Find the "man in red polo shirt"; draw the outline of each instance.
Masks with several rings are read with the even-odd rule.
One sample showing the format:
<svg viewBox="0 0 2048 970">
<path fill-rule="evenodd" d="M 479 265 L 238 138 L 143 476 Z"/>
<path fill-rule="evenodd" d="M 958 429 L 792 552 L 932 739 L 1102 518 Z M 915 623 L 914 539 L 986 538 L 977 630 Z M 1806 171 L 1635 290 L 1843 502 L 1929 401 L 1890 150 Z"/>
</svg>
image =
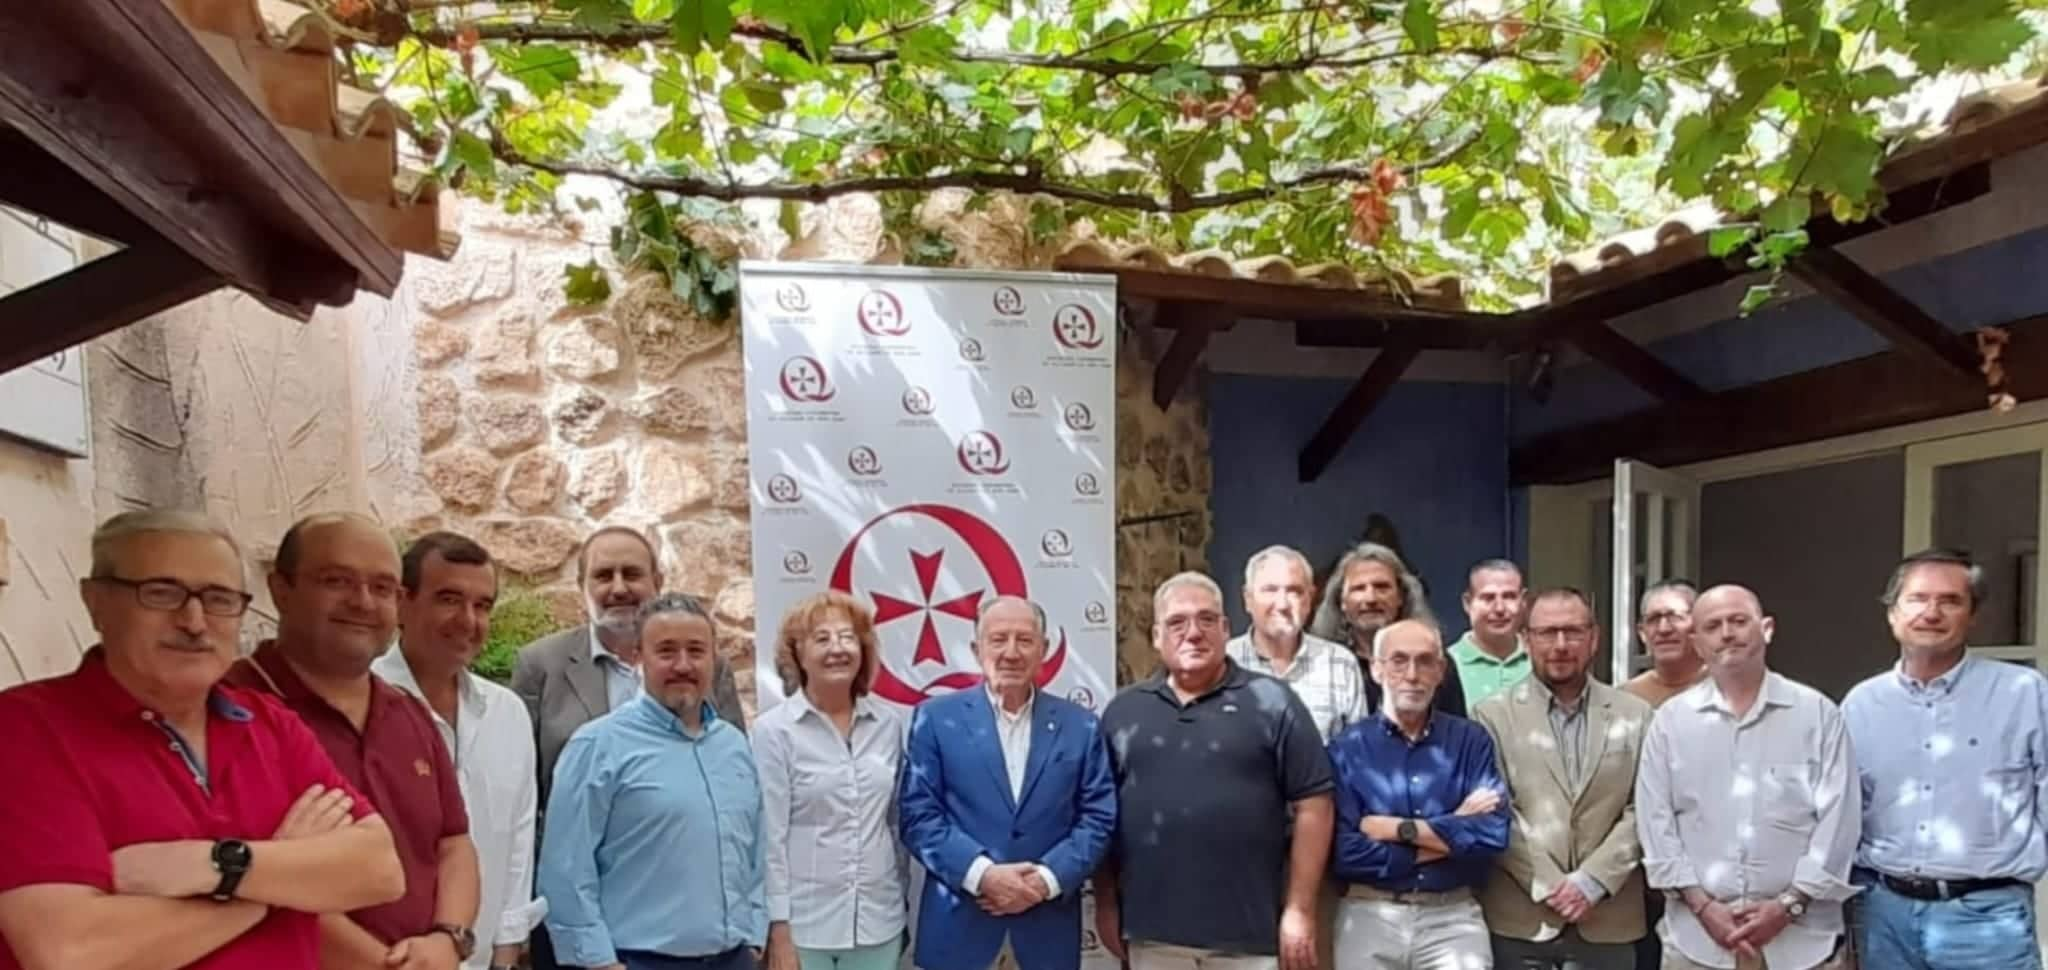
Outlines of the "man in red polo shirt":
<svg viewBox="0 0 2048 970">
<path fill-rule="evenodd" d="M 479 868 L 453 762 L 428 711 L 419 701 L 371 674 L 371 662 L 389 646 L 395 633 L 400 582 L 398 554 L 389 536 L 373 521 L 351 514 L 320 514 L 299 521 L 282 538 L 268 585 L 278 612 L 278 635 L 229 671 L 229 682 L 271 691 L 303 719 L 342 773 L 388 821 L 406 877 L 406 893 L 395 902 L 321 919 L 323 970 L 453 970 L 475 949 L 473 930 L 480 894 Z"/>
<path fill-rule="evenodd" d="M 320 941 L 315 913 L 341 912 L 398 898 L 404 887 L 389 829 L 354 791 L 300 720 L 273 699 L 218 684 L 236 655 L 240 620 L 248 603 L 239 548 L 221 527 L 195 514 L 149 511 L 117 515 L 96 530 L 81 595 L 100 639 L 73 673 L 0 691 L 0 773 L 14 793 L 0 799 L 0 970 L 67 970 L 106 967 L 219 970 L 318 970 Z"/>
</svg>

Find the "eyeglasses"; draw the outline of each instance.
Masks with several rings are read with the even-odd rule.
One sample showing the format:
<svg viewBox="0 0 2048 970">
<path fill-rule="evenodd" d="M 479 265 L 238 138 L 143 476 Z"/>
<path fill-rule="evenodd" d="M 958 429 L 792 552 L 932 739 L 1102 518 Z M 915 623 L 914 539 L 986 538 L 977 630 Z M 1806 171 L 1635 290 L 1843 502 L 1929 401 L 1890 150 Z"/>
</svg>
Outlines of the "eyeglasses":
<svg viewBox="0 0 2048 970">
<path fill-rule="evenodd" d="M 1569 625 L 1552 627 L 1529 628 L 1526 633 L 1528 639 L 1540 643 L 1558 641 L 1569 643 L 1580 643 L 1591 637 L 1592 629 L 1589 625 Z"/>
<path fill-rule="evenodd" d="M 1378 658 L 1377 662 L 1392 672 L 1403 673 L 1412 669 L 1419 673 L 1427 673 L 1439 669 L 1443 664 L 1443 658 L 1437 654 L 1423 654 L 1418 656 L 1398 655 Z"/>
<path fill-rule="evenodd" d="M 1212 632 L 1220 628 L 1223 622 L 1223 617 L 1220 613 L 1205 611 L 1192 616 L 1181 614 L 1168 617 L 1162 625 L 1167 633 L 1176 637 L 1185 634 L 1191 625 Z"/>
<path fill-rule="evenodd" d="M 92 581 L 125 587 L 133 591 L 139 604 L 145 608 L 158 611 L 171 612 L 181 611 L 189 600 L 198 599 L 204 614 L 219 617 L 237 617 L 245 612 L 253 597 L 249 593 L 218 586 L 193 589 L 173 580 L 164 579 L 132 580 L 115 577 L 95 577 Z"/>
</svg>

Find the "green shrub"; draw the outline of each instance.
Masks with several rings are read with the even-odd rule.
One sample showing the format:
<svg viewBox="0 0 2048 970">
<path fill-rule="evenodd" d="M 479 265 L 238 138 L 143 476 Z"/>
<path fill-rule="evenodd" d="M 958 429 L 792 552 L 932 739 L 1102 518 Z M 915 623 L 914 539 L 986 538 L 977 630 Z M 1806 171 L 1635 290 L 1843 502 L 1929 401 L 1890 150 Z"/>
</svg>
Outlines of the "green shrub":
<svg viewBox="0 0 2048 970">
<path fill-rule="evenodd" d="M 544 599 L 528 589 L 509 589 L 497 600 L 491 615 L 489 633 L 482 651 L 470 667 L 474 673 L 502 684 L 509 683 L 518 650 L 534 640 L 563 628 Z"/>
</svg>

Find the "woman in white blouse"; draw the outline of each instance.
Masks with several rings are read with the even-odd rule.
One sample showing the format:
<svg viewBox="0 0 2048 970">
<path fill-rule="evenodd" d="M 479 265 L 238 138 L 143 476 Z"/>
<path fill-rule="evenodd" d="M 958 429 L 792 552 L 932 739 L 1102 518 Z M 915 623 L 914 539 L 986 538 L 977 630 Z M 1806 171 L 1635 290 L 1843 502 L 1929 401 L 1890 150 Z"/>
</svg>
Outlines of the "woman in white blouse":
<svg viewBox="0 0 2048 970">
<path fill-rule="evenodd" d="M 908 915 L 906 868 L 894 825 L 894 793 L 903 737 L 897 715 L 867 694 L 879 658 L 872 614 L 852 597 L 830 590 L 800 602 L 784 617 L 778 634 L 776 661 L 788 698 L 761 715 L 751 736 L 763 788 L 769 970 L 896 970 Z"/>
</svg>

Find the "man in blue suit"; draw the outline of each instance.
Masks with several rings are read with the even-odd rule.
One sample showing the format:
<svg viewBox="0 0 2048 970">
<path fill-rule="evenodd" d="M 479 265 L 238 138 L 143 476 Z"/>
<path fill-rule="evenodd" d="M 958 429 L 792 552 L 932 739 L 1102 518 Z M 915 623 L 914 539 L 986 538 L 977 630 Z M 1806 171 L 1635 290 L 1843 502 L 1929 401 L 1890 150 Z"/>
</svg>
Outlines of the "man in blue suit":
<svg viewBox="0 0 2048 970">
<path fill-rule="evenodd" d="M 1041 607 L 1020 597 L 999 597 L 986 602 L 978 615 L 975 646 L 985 683 L 922 703 L 912 716 L 898 795 L 902 841 L 928 871 L 918 915 L 914 960 L 923 970 L 989 970 L 1005 954 L 1023 970 L 1076 970 L 1080 963 L 1082 889 L 1106 853 L 1116 820 L 1116 790 L 1107 753 L 1091 711 L 1035 689 L 1046 648 L 1046 617 Z"/>
</svg>

